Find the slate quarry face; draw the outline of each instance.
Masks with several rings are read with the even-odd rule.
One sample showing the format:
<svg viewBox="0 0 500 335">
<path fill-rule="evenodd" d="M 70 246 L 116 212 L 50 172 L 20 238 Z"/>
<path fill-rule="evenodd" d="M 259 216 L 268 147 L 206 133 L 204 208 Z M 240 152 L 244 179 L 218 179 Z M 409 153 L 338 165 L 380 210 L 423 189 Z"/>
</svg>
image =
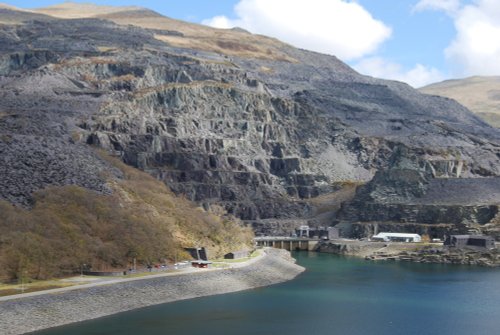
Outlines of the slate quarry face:
<svg viewBox="0 0 500 335">
<path fill-rule="evenodd" d="M 298 222 L 324 225 L 341 224 L 350 235 L 369 234 L 375 223 L 421 232 L 422 227 L 441 227 L 445 230 L 466 230 L 486 224 L 496 217 L 500 200 L 500 132 L 486 124 L 455 101 L 421 94 L 405 84 L 362 76 L 334 57 L 296 49 L 276 41 L 276 48 L 287 58 L 243 57 L 172 45 L 158 38 L 158 34 L 183 39 L 183 32 L 122 26 L 100 19 L 61 20 L 49 17 L 38 17 L 21 25 L 0 25 L 0 198 L 29 207 L 33 191 L 52 185 L 74 184 L 107 193 L 104 175 L 120 178 L 119 174 L 97 156 L 94 147 L 101 148 L 163 181 L 173 190 L 206 207 L 216 204 L 253 225 L 262 233 L 288 233 Z M 333 199 L 346 185 L 363 185 L 337 209 L 318 210 L 318 199 Z M 244 39 L 248 32 L 234 31 Z M 8 10 L 0 10 L 0 15 L 10 15 Z M 228 42 L 220 47 L 236 48 Z"/>
</svg>

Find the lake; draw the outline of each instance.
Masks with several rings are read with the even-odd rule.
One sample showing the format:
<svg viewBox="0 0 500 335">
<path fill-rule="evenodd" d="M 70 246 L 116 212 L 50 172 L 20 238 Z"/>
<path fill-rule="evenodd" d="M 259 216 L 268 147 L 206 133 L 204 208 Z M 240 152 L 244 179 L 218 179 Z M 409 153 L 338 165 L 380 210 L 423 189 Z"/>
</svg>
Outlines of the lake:
<svg viewBox="0 0 500 335">
<path fill-rule="evenodd" d="M 298 252 L 293 255 L 308 270 L 294 280 L 269 287 L 236 293 L 195 299 L 154 306 L 48 330 L 37 332 L 36 335 L 90 335 L 119 334 L 123 335 L 192 334 L 214 335 L 227 334 L 281 334 L 285 335 L 306 334 L 341 334 L 345 335 L 390 334 L 398 335 L 409 334 L 469 335 L 500 334 L 500 270 L 471 267 L 446 265 L 385 262 L 378 263 L 326 254 L 307 252 Z"/>
</svg>

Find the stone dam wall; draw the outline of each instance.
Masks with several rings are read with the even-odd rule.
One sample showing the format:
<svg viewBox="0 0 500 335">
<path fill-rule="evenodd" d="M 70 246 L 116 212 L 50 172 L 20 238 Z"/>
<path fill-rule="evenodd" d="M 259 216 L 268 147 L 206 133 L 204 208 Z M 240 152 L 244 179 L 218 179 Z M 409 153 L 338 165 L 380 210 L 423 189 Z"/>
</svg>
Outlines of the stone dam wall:
<svg viewBox="0 0 500 335">
<path fill-rule="evenodd" d="M 0 325 L 1 333 L 5 335 L 21 334 L 81 321 L 88 320 L 143 307 L 186 299 L 233 292 L 279 283 L 293 279 L 305 269 L 295 263 L 286 250 L 268 249 L 265 256 L 245 266 L 223 270 L 217 270 L 209 271 L 203 270 L 193 273 L 136 280 L 81 289 L 75 289 L 56 294 L 47 294 L 5 301 L 0 301 Z"/>
</svg>

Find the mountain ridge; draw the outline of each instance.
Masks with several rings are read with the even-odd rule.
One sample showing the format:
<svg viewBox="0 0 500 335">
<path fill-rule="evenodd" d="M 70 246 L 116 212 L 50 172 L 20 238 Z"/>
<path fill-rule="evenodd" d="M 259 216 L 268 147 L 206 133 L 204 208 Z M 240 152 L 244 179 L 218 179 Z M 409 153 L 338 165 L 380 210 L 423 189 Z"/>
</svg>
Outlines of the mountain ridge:
<svg viewBox="0 0 500 335">
<path fill-rule="evenodd" d="M 447 97 L 453 99 L 464 105 L 494 127 L 500 128 L 500 77 L 496 76 L 474 76 L 461 79 L 452 79 L 423 87 L 419 89 L 422 93 L 432 94 Z"/>
<path fill-rule="evenodd" d="M 266 59 L 273 59 L 282 58 L 289 61 L 296 61 L 285 56 L 280 50 L 280 46 L 286 44 L 276 39 L 261 35 L 256 35 L 236 29 L 218 29 L 178 20 L 167 17 L 145 7 L 133 6 L 124 7 L 120 6 L 108 6 L 94 5 L 90 3 L 85 4 L 66 2 L 62 4 L 29 10 L 8 6 L 9 10 L 18 11 L 26 14 L 43 15 L 54 18 L 70 19 L 85 18 L 106 19 L 123 26 L 133 25 L 141 28 L 157 30 L 158 34 L 154 37 L 179 47 L 191 46 L 203 50 L 237 56 L 242 56 L 258 57 Z M 183 35 L 184 39 L 179 40 L 178 35 L 171 32 L 177 32 Z M 21 17 L 21 21 L 26 20 L 26 17 Z"/>
<path fill-rule="evenodd" d="M 79 178 L 52 178 L 47 170 L 37 174 L 29 159 L 14 154 L 25 148 L 45 155 L 41 162 L 65 149 L 93 161 L 85 151 L 88 145 L 99 147 L 166 183 L 171 189 L 206 208 L 221 206 L 263 234 L 289 234 L 297 224 L 342 225 L 345 235 L 369 234 L 374 222 L 431 235 L 482 229 L 498 211 L 500 195 L 494 194 L 484 204 L 484 198 L 471 192 L 471 202 L 466 206 L 454 200 L 435 206 L 428 202 L 438 190 L 451 195 L 456 189 L 455 179 L 461 179 L 464 188 L 480 190 L 484 178 L 491 178 L 493 185 L 500 175 L 500 133 L 459 104 L 448 99 L 422 94 L 403 83 L 362 76 L 335 57 L 298 49 L 270 38 L 232 30 L 220 30 L 163 18 L 158 19 L 164 26 L 140 28 L 145 14 L 140 12 L 135 26 L 116 24 L 127 20 L 121 16 L 113 18 L 114 22 L 95 18 L 34 20 L 1 28 L 4 49 L 0 55 L 0 107 L 4 114 L 0 121 L 0 133 L 16 143 L 0 142 L 0 149 L 26 166 L 26 173 L 34 175 L 34 182 L 16 174 L 13 168 L 7 169 L 9 183 L 15 190 L 4 191 L 0 196 L 16 203 L 30 203 L 30 192 L 51 182 L 79 184 Z M 29 138 L 48 138 L 55 148 L 47 150 Z M 75 169 L 65 161 L 59 171 L 69 176 Z M 98 163 L 89 163 L 86 171 L 97 176 Z M 356 193 L 346 191 L 346 187 L 361 185 Z M 449 219 L 439 214 L 440 210 L 451 213 Z M 346 198 L 337 194 L 350 194 L 352 199 Z M 334 201 L 342 197 L 342 207 Z"/>
</svg>

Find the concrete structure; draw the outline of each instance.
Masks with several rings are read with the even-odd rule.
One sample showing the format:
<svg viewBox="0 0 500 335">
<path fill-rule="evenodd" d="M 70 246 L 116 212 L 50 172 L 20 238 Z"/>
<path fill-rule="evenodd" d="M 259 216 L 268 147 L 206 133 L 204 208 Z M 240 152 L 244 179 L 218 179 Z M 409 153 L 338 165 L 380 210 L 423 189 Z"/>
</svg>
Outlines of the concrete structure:
<svg viewBox="0 0 500 335">
<path fill-rule="evenodd" d="M 199 260 L 203 260 L 207 261 L 208 259 L 208 255 L 205 247 L 198 247 L 194 248 L 184 248 L 191 256 L 194 259 Z"/>
<path fill-rule="evenodd" d="M 309 238 L 310 227 L 307 225 L 303 225 L 294 231 L 296 231 L 296 236 L 300 238 Z"/>
<path fill-rule="evenodd" d="M 300 238 L 323 239 L 331 239 L 339 237 L 339 233 L 337 228 L 331 227 L 310 227 L 306 225 L 303 225 L 295 230 L 295 235 Z"/>
<path fill-rule="evenodd" d="M 491 249 L 495 249 L 495 241 L 493 237 L 484 235 L 451 235 L 446 237 L 445 241 L 443 245 L 458 248 L 472 248 Z"/>
<path fill-rule="evenodd" d="M 335 227 L 328 227 L 327 229 L 328 235 L 328 239 L 330 240 L 334 239 L 338 239 L 340 236 L 340 229 Z"/>
<path fill-rule="evenodd" d="M 224 255 L 224 259 L 240 259 L 248 257 L 249 253 L 249 251 L 247 250 L 242 250 L 238 251 L 235 251 L 228 253 Z"/>
<path fill-rule="evenodd" d="M 298 250 L 314 250 L 314 248 L 320 240 L 315 239 L 295 237 L 257 237 L 254 239 L 256 246 L 263 247 L 272 247 L 291 251 Z"/>
<path fill-rule="evenodd" d="M 396 233 L 391 233 L 383 232 L 376 235 L 372 236 L 371 240 L 373 241 L 394 242 L 421 242 L 421 236 L 418 234 Z"/>
<path fill-rule="evenodd" d="M 115 277 L 124 276 L 127 272 L 128 271 L 82 271 L 81 274 L 83 275 L 92 276 L 96 276 Z"/>
</svg>

